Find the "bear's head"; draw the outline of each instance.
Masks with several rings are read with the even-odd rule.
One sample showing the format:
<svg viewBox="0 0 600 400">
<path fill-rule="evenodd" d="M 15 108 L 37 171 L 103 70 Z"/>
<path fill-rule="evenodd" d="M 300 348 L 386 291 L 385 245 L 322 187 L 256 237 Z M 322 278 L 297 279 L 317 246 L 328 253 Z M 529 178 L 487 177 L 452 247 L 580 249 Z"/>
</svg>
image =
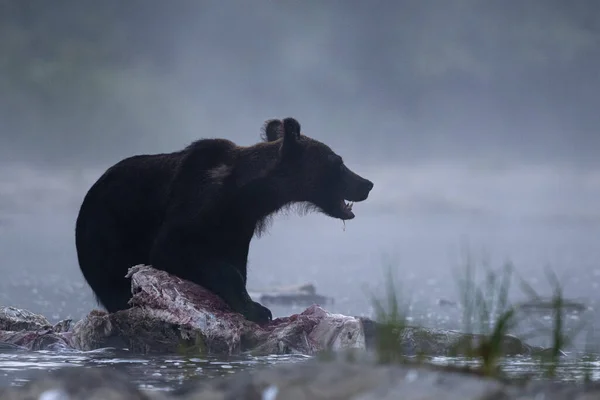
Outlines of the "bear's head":
<svg viewBox="0 0 600 400">
<path fill-rule="evenodd" d="M 346 220 L 354 218 L 352 203 L 366 200 L 374 184 L 370 181 L 360 176 L 348 168 L 341 157 L 334 152 L 330 147 L 319 141 L 301 134 L 301 125 L 296 119 L 289 117 L 282 120 L 268 120 L 263 127 L 265 141 L 278 145 L 278 157 L 275 172 L 289 183 L 288 187 L 292 189 L 291 202 L 304 202 L 331 217 Z"/>
</svg>

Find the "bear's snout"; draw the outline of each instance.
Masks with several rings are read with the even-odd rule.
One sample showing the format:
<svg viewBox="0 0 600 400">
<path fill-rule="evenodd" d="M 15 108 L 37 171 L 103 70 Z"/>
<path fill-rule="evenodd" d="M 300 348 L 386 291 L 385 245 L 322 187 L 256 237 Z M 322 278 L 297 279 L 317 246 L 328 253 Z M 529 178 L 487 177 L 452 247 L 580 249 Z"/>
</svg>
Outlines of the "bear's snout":
<svg viewBox="0 0 600 400">
<path fill-rule="evenodd" d="M 355 200 L 356 201 L 363 201 L 367 199 L 370 193 L 374 186 L 374 183 L 369 180 L 362 178 L 361 177 L 361 181 L 358 186 L 358 191 L 357 189 L 359 199 Z"/>
<path fill-rule="evenodd" d="M 369 180 L 364 178 L 353 172 L 349 171 L 351 173 L 346 178 L 346 192 L 343 198 L 348 201 L 358 202 L 366 200 L 374 186 L 374 183 Z"/>
<path fill-rule="evenodd" d="M 368 194 L 373 189 L 374 185 L 374 183 L 366 179 L 365 180 L 364 184 L 363 182 L 364 188 L 364 189 Z"/>
</svg>

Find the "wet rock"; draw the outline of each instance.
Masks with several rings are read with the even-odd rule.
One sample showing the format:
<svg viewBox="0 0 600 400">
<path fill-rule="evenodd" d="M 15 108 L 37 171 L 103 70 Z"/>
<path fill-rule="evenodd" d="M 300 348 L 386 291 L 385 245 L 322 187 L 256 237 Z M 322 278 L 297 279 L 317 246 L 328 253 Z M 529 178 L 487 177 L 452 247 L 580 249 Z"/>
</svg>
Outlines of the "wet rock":
<svg viewBox="0 0 600 400">
<path fill-rule="evenodd" d="M 434 356 L 466 356 L 470 349 L 477 347 L 486 336 L 475 334 L 467 334 L 459 331 L 409 326 L 396 330 L 400 342 L 398 347 L 402 350 L 402 354 L 409 356 L 419 355 Z M 502 340 L 501 351 L 504 356 L 530 355 L 544 350 L 541 348 L 529 345 L 513 335 L 505 335 Z M 365 318 L 361 318 L 366 340 L 367 348 L 375 348 L 381 326 L 375 321 Z"/>
<path fill-rule="evenodd" d="M 111 314 L 96 309 L 70 328 L 71 320 L 64 320 L 53 326 L 42 316 L 10 307 L 0 309 L 0 320 L 5 328 L 18 328 L 22 330 L 0 330 L 0 341 L 32 350 L 71 348 L 79 350 L 91 350 L 108 347 L 127 348 L 134 353 L 173 353 L 190 352 L 207 355 L 230 355 L 251 352 L 257 355 L 298 353 L 310 356 L 326 350 L 373 349 L 378 339 L 379 325 L 370 319 L 331 313 L 316 305 L 310 306 L 302 313 L 276 319 L 265 325 L 260 326 L 233 312 L 221 298 L 199 286 L 149 266 L 139 265 L 128 270 L 132 285 L 131 308 Z M 407 327 L 397 332 L 402 352 L 407 355 L 459 355 L 466 350 L 468 341 L 478 342 L 483 336 L 465 334 L 454 331 L 415 327 Z M 513 336 L 506 336 L 503 340 L 504 355 L 529 354 L 535 349 Z"/>
<path fill-rule="evenodd" d="M 66 319 L 60 321 L 54 325 L 52 329 L 56 333 L 61 333 L 70 331 L 72 327 L 72 320 L 70 319 Z"/>
<path fill-rule="evenodd" d="M 44 316 L 30 312 L 30 311 L 8 306 L 0 306 L 0 331 L 22 331 L 20 330 L 34 331 L 42 329 L 48 329 L 52 327 L 52 325 Z"/>
<path fill-rule="evenodd" d="M 127 347 L 132 353 L 177 353 L 191 351 L 203 354 L 238 354 L 249 351 L 256 355 L 297 353 L 312 355 L 324 350 L 336 350 L 350 348 L 364 348 L 364 338 L 359 319 L 330 313 L 314 305 L 302 313 L 289 317 L 276 319 L 266 327 L 260 327 L 247 321 L 238 315 L 209 320 L 207 324 L 176 321 L 162 314 L 157 315 L 154 310 L 135 308 L 112 314 L 96 312 L 89 315 L 75 325 L 72 332 L 71 343 L 75 348 L 83 350 L 92 350 L 105 347 Z M 212 329 L 208 323 L 217 325 Z"/>
<path fill-rule="evenodd" d="M 305 284 L 285 287 L 278 287 L 270 289 L 254 290 L 249 292 L 250 296 L 256 301 L 268 307 L 270 305 L 280 305 L 284 306 L 301 305 L 309 306 L 313 304 L 325 305 L 334 303 L 334 299 L 317 293 L 314 284 L 310 283 Z"/>
<path fill-rule="evenodd" d="M 438 306 L 442 307 L 455 308 L 459 308 L 458 302 L 450 300 L 441 298 L 436 301 L 436 302 Z"/>
<path fill-rule="evenodd" d="M 92 350 L 104 347 L 112 347 L 109 342 L 117 334 L 114 330 L 111 321 L 110 314 L 105 311 L 99 310 L 93 310 L 85 317 L 73 326 L 71 333 L 70 344 L 76 349 L 86 351 Z"/>
<path fill-rule="evenodd" d="M 552 298 L 538 298 L 533 300 L 525 302 L 519 304 L 519 310 L 531 313 L 553 313 L 557 307 L 556 300 Z M 584 302 L 570 299 L 561 299 L 560 309 L 564 312 L 575 313 L 580 313 L 590 309 Z"/>
<path fill-rule="evenodd" d="M 6 350 L 27 350 L 31 351 L 44 350 L 57 350 L 71 347 L 69 338 L 70 334 L 65 332 L 68 328 L 68 322 L 62 321 L 54 326 L 43 316 L 29 311 L 8 306 L 0 306 L 0 348 Z"/>
<path fill-rule="evenodd" d="M 0 351 L 28 351 L 29 349 L 25 347 L 15 344 L 8 342 L 0 342 Z"/>
<path fill-rule="evenodd" d="M 466 334 L 458 331 L 413 327 L 407 327 L 402 331 L 401 340 L 405 354 L 413 355 L 420 354 L 436 356 L 462 356 L 467 354 L 469 350 L 478 347 L 484 337 L 483 335 L 471 334 Z M 528 345 L 516 337 L 511 335 L 505 335 L 502 340 L 501 351 L 504 356 L 525 355 L 532 354 L 535 348 Z"/>
<path fill-rule="evenodd" d="M 377 323 L 371 320 L 329 313 L 319 306 L 313 305 L 302 313 L 274 320 L 267 325 L 261 326 L 246 320 L 239 314 L 235 313 L 217 296 L 199 286 L 148 266 L 137 266 L 130 269 L 129 275 L 132 280 L 132 308 L 112 314 L 94 312 L 76 324 L 73 330 L 73 344 L 78 348 L 88 350 L 112 345 L 116 339 L 134 352 L 170 352 L 179 351 L 183 348 L 193 348 L 207 354 L 237 354 L 248 351 L 258 354 L 276 354 L 299 353 L 310 355 L 326 350 L 340 350 L 352 348 L 365 349 L 373 348 L 377 333 Z M 477 335 L 465 335 L 459 332 L 426 328 L 410 327 L 403 330 L 400 336 L 402 347 L 407 354 L 447 355 L 454 350 L 461 351 L 460 343 L 471 337 L 475 343 L 482 338 Z M 505 336 L 504 341 L 505 355 L 528 354 L 534 349 L 513 336 Z"/>
<path fill-rule="evenodd" d="M 66 335 L 54 333 L 50 330 L 45 330 L 31 331 L 23 330 L 21 331 L 0 331 L 0 348 L 9 349 L 21 349 L 30 351 L 49 350 L 61 350 L 68 349 L 72 347 L 70 343 L 68 334 Z"/>
<path fill-rule="evenodd" d="M 241 315 L 234 312 L 217 296 L 199 286 L 148 266 L 137 266 L 130 269 L 129 275 L 132 280 L 132 308 L 111 314 L 95 310 L 73 326 L 71 342 L 76 349 L 89 350 L 111 346 L 129 347 L 129 351 L 143 353 L 170 353 L 191 350 L 206 354 L 237 354 L 250 351 L 255 354 L 286 354 L 290 353 L 315 354 L 323 350 L 333 350 L 349 348 L 365 348 L 362 324 L 358 318 L 330 313 L 317 306 L 310 307 L 302 313 L 283 318 L 277 318 L 266 325 L 260 326 L 247 320 Z"/>
</svg>

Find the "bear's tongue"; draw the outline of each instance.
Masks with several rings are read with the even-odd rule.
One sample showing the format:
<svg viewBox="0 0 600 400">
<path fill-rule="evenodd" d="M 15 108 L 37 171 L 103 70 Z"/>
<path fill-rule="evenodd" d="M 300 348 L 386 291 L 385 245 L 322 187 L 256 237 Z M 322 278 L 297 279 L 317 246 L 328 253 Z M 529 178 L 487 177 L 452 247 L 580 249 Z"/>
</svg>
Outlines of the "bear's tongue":
<svg viewBox="0 0 600 400">
<path fill-rule="evenodd" d="M 343 219 L 351 219 L 355 216 L 352 210 L 353 202 L 347 203 L 342 199 L 340 203 L 340 210 L 342 211 Z"/>
</svg>

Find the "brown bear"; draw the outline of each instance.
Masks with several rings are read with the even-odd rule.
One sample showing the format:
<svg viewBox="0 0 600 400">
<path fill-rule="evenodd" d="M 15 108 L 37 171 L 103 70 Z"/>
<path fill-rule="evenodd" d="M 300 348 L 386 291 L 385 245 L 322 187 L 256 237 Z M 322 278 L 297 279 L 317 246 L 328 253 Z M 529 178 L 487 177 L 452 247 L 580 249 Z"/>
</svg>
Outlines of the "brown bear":
<svg viewBox="0 0 600 400">
<path fill-rule="evenodd" d="M 82 203 L 76 223 L 76 250 L 81 271 L 100 303 L 110 312 L 126 309 L 131 295 L 130 280 L 125 278 L 128 268 L 138 264 L 147 264 L 198 284 L 223 298 L 233 310 L 258 323 L 266 322 L 272 319 L 271 311 L 251 299 L 246 289 L 249 245 L 253 236 L 264 229 L 266 220 L 276 212 L 292 205 L 302 205 L 306 209 L 315 209 L 331 217 L 343 220 L 354 218 L 351 205 L 346 203 L 366 200 L 374 184 L 351 171 L 330 147 L 302 134 L 299 122 L 294 117 L 281 120 L 268 120 L 263 127 L 264 141 L 244 148 L 224 139 L 201 139 L 176 152 L 129 157 L 110 167 L 89 190 Z"/>
</svg>

